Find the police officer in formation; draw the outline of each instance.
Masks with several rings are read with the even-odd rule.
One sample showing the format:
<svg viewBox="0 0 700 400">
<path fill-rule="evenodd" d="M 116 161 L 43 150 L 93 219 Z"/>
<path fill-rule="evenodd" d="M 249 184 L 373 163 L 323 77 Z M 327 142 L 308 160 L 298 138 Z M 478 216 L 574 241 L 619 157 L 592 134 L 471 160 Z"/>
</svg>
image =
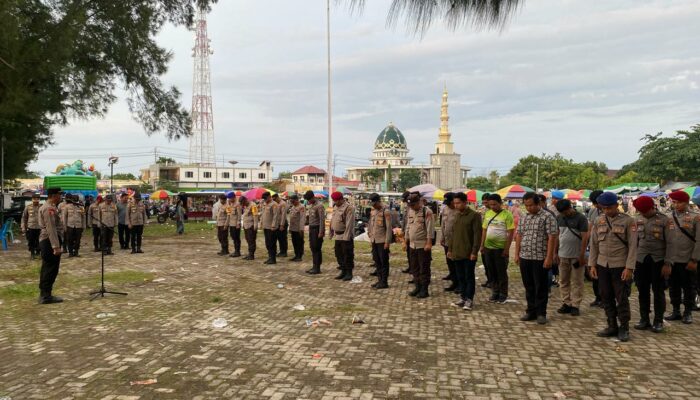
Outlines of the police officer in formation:
<svg viewBox="0 0 700 400">
<path fill-rule="evenodd" d="M 696 297 L 695 285 L 697 269 L 697 262 L 700 257 L 700 214 L 693 212 L 689 209 L 690 196 L 685 191 L 678 191 L 670 194 L 673 210 L 669 216 L 668 226 L 669 230 L 667 258 L 666 262 L 671 265 L 672 270 L 671 274 L 669 295 L 673 309 L 671 314 L 665 318 L 669 321 L 681 320 L 685 324 L 692 324 L 692 312 Z M 681 302 L 684 306 L 683 314 L 681 314 Z"/>
<path fill-rule="evenodd" d="M 335 244 L 334 248 L 337 261 L 339 265 L 340 273 L 335 279 L 346 281 L 352 281 L 354 265 L 354 242 L 355 214 L 354 207 L 346 201 L 340 192 L 335 192 L 330 196 L 334 203 L 330 229 L 330 238 L 335 240 Z"/>
<path fill-rule="evenodd" d="M 277 248 L 277 233 L 279 230 L 279 207 L 277 203 L 273 201 L 269 192 L 265 192 L 262 196 L 262 201 L 260 206 L 261 210 L 261 223 L 263 228 L 266 248 L 268 253 L 268 258 L 263 264 L 272 265 L 276 264 Z"/>
<path fill-rule="evenodd" d="M 99 208 L 99 216 L 101 223 L 102 233 L 101 231 L 102 245 L 102 251 L 107 255 L 113 255 L 112 249 L 114 232 L 118 224 L 118 210 L 115 204 L 113 203 L 114 199 L 114 195 L 110 194 L 106 196 L 104 203 L 103 201 Z"/>
<path fill-rule="evenodd" d="M 91 203 L 88 208 L 87 217 L 87 225 L 91 226 L 93 238 L 94 252 L 99 252 L 102 248 L 101 242 L 102 232 L 100 220 L 100 206 L 103 201 L 102 195 L 98 195 L 95 202 Z"/>
<path fill-rule="evenodd" d="M 378 281 L 371 286 L 375 289 L 388 289 L 388 278 L 390 269 L 389 258 L 390 256 L 389 251 L 392 238 L 392 219 L 390 209 L 382 203 L 380 197 L 377 193 L 372 193 L 369 198 L 372 205 L 369 222 L 368 233 L 372 247 L 374 257 L 374 261 L 377 268 L 377 273 Z"/>
<path fill-rule="evenodd" d="M 64 238 L 67 243 L 68 257 L 79 257 L 79 250 L 83 231 L 86 226 L 86 219 L 84 207 L 78 201 L 77 195 L 66 194 L 66 203 L 61 213 L 65 231 Z"/>
<path fill-rule="evenodd" d="M 312 268 L 306 271 L 309 274 L 321 274 L 322 254 L 322 247 L 325 234 L 325 227 L 326 219 L 325 206 L 317 200 L 313 191 L 309 190 L 303 196 L 309 205 L 308 216 L 310 250 L 312 254 Z"/>
<path fill-rule="evenodd" d="M 443 278 L 443 280 L 448 280 L 452 282 L 450 286 L 444 289 L 446 292 L 455 291 L 457 288 L 457 276 L 455 269 L 454 261 L 447 256 L 448 250 L 448 244 L 451 238 L 455 219 L 457 214 L 460 212 L 455 209 L 453 200 L 454 198 L 454 193 L 449 192 L 444 195 L 444 200 L 442 209 L 440 214 L 441 232 L 441 245 L 444 249 L 446 261 L 448 269 L 448 275 Z"/>
<path fill-rule="evenodd" d="M 415 289 L 409 293 L 410 297 L 425 298 L 429 296 L 428 288 L 430 283 L 431 273 L 432 250 L 434 227 L 433 213 L 429 208 L 425 206 L 419 193 L 412 193 L 407 197 L 408 209 L 404 244 L 405 248 L 410 249 L 409 258 L 409 266 L 415 285 Z"/>
<path fill-rule="evenodd" d="M 52 188 L 47 191 L 48 195 L 48 199 L 39 211 L 39 224 L 41 228 L 39 239 L 39 243 L 42 261 L 39 286 L 40 291 L 39 304 L 46 304 L 59 303 L 64 300 L 59 297 L 52 295 L 53 286 L 59 271 L 62 250 L 62 246 L 64 230 L 57 207 L 61 200 L 61 192 L 60 188 Z"/>
<path fill-rule="evenodd" d="M 39 222 L 40 198 L 40 194 L 36 192 L 32 194 L 32 202 L 26 206 L 23 212 L 20 225 L 22 233 L 25 233 L 31 258 L 33 259 L 40 254 L 39 243 L 39 237 L 41 230 L 41 226 Z"/>
<path fill-rule="evenodd" d="M 601 337 L 616 337 L 622 342 L 629 341 L 629 322 L 631 317 L 630 312 L 629 297 L 631 290 L 631 283 L 637 263 L 637 223 L 633 218 L 626 214 L 620 212 L 618 208 L 617 195 L 611 192 L 605 192 L 597 198 L 598 204 L 602 207 L 603 215 L 599 216 L 591 230 L 589 265 L 592 277 L 599 279 L 599 288 L 607 319 L 607 327 L 597 334 Z"/>
<path fill-rule="evenodd" d="M 229 192 L 227 195 L 228 219 L 229 232 L 234 246 L 234 252 L 229 256 L 235 258 L 242 256 L 241 255 L 240 251 L 241 247 L 241 221 L 242 213 L 241 206 L 234 192 Z"/>
<path fill-rule="evenodd" d="M 136 193 L 133 198 L 133 202 L 129 204 L 126 213 L 126 220 L 130 234 L 131 246 L 131 254 L 139 253 L 143 253 L 142 248 L 142 237 L 145 224 L 147 220 L 146 206 L 142 202 L 140 193 Z"/>
<path fill-rule="evenodd" d="M 247 245 L 248 253 L 243 259 L 246 260 L 254 260 L 255 256 L 256 248 L 257 233 L 259 222 L 257 206 L 249 201 L 245 196 L 242 196 L 239 201 L 240 202 L 242 218 L 242 225 Z"/>
<path fill-rule="evenodd" d="M 217 236 L 221 249 L 217 254 L 221 256 L 227 255 L 229 254 L 228 245 L 228 230 L 229 216 L 231 211 L 226 204 L 227 200 L 226 195 L 219 195 L 219 206 L 215 208 L 216 213 L 215 216 L 217 231 Z"/>
<path fill-rule="evenodd" d="M 291 206 L 289 208 L 289 221 L 288 228 L 291 234 L 291 238 L 295 257 L 289 260 L 293 262 L 301 262 L 304 251 L 304 232 L 306 212 L 304 205 L 300 203 L 298 195 L 295 194 L 290 197 Z"/>
<path fill-rule="evenodd" d="M 287 257 L 288 245 L 288 240 L 287 236 L 288 230 L 288 212 L 289 210 L 287 202 L 282 199 L 276 192 L 272 197 L 272 200 L 277 204 L 278 212 L 278 217 L 277 222 L 278 226 L 276 232 L 276 239 L 280 250 L 276 257 Z"/>
</svg>

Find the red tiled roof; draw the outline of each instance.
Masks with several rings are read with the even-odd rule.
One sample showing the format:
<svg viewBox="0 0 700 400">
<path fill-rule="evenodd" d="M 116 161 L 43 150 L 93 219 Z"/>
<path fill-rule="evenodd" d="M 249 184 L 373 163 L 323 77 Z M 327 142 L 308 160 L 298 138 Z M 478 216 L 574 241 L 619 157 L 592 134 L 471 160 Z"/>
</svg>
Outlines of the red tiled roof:
<svg viewBox="0 0 700 400">
<path fill-rule="evenodd" d="M 321 174 L 325 175 L 326 171 L 321 169 L 314 166 L 309 165 L 301 168 L 291 173 L 295 175 L 300 174 Z"/>
<path fill-rule="evenodd" d="M 360 181 L 355 181 L 346 179 L 339 177 L 334 176 L 333 179 L 333 184 L 337 186 L 344 186 L 357 187 L 360 183 Z"/>
</svg>

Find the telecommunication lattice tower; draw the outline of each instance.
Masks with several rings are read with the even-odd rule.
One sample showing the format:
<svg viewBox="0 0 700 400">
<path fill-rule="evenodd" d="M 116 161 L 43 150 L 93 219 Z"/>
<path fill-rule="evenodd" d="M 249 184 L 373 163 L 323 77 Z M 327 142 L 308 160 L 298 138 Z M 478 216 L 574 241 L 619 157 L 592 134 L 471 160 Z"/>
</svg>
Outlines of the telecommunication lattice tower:
<svg viewBox="0 0 700 400">
<path fill-rule="evenodd" d="M 207 31 L 206 11 L 200 8 L 196 14 L 195 25 L 195 42 L 192 55 L 194 59 L 192 105 L 191 111 L 192 123 L 192 133 L 189 145 L 189 162 L 203 166 L 215 166 L 214 128 L 211 89 L 209 57 L 213 52 L 210 47 Z"/>
</svg>

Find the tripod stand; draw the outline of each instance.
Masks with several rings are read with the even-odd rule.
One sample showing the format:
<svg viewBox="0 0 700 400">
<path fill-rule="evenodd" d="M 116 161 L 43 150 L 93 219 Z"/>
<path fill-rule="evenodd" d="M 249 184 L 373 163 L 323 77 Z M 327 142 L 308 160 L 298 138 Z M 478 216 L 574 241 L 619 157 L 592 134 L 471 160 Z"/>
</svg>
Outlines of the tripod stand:
<svg viewBox="0 0 700 400">
<path fill-rule="evenodd" d="M 108 291 L 105 286 L 104 280 L 105 274 L 105 237 L 105 233 L 109 228 L 114 232 L 114 228 L 110 228 L 104 225 L 104 224 L 101 218 L 98 218 L 93 215 L 91 218 L 99 223 L 99 228 L 102 232 L 100 236 L 101 267 L 101 286 L 99 290 L 91 292 L 90 295 L 91 296 L 90 301 L 92 301 L 99 297 L 105 298 L 105 294 L 126 295 L 128 293 L 122 292 Z"/>
</svg>

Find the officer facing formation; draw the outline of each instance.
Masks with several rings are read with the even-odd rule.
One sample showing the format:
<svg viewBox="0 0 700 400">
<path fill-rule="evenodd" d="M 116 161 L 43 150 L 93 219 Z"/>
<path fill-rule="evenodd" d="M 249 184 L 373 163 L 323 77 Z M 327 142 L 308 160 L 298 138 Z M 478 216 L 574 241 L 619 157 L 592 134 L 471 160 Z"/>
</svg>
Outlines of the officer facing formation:
<svg viewBox="0 0 700 400">
<path fill-rule="evenodd" d="M 668 252 L 667 241 L 670 236 L 668 217 L 657 211 L 653 201 L 650 197 L 642 196 L 633 201 L 634 206 L 640 214 L 636 219 L 636 226 L 638 242 L 637 261 L 634 275 L 639 294 L 639 300 L 640 322 L 633 327 L 639 330 L 651 329 L 655 333 L 663 332 L 663 321 L 666 303 L 665 296 L 665 280 L 671 275 L 671 267 L 669 263 L 664 261 L 670 259 Z M 654 305 L 654 311 L 653 326 L 650 320 L 651 304 L 650 289 L 653 293 Z"/>
<path fill-rule="evenodd" d="M 48 199 L 39 211 L 39 224 L 41 228 L 39 239 L 39 243 L 42 261 L 39 286 L 40 290 L 39 304 L 46 304 L 59 303 L 63 301 L 60 297 L 52 296 L 52 288 L 59 271 L 62 248 L 63 234 L 64 230 L 58 213 L 57 206 L 61 200 L 61 190 L 58 188 L 52 188 L 47 191 L 48 195 Z"/>
<path fill-rule="evenodd" d="M 127 209 L 126 217 L 131 243 L 131 254 L 139 253 L 143 253 L 141 246 L 142 246 L 142 237 L 145 224 L 147 220 L 146 207 L 141 201 L 141 197 L 140 193 L 136 193 L 133 198 L 134 202 L 130 204 Z"/>
<path fill-rule="evenodd" d="M 26 237 L 31 258 L 33 259 L 40 254 L 39 241 L 39 236 L 41 231 L 41 227 L 39 223 L 40 197 L 40 193 L 36 192 L 32 194 L 32 203 L 26 206 L 23 212 L 21 220 L 21 232 L 26 235 Z"/>
<path fill-rule="evenodd" d="M 322 254 L 322 248 L 325 232 L 326 215 L 324 205 L 316 199 L 313 191 L 309 190 L 303 196 L 310 206 L 308 213 L 309 236 L 310 250 L 312 254 L 312 268 L 306 271 L 309 274 L 321 274 Z"/>
<path fill-rule="evenodd" d="M 408 295 L 419 298 L 425 298 L 429 296 L 428 288 L 430 283 L 431 269 L 431 261 L 432 241 L 434 230 L 433 213 L 428 207 L 424 206 L 421 197 L 419 193 L 413 193 L 408 196 L 407 202 L 408 206 L 407 221 L 405 235 L 404 248 L 410 249 L 409 258 L 409 264 L 410 272 L 413 276 L 416 288 Z"/>
<path fill-rule="evenodd" d="M 78 203 L 77 195 L 66 194 L 66 203 L 64 207 L 62 207 L 62 219 L 64 223 L 65 234 L 64 238 L 67 243 L 68 257 L 79 257 L 79 250 L 83 231 L 86 226 L 86 222 L 85 211 L 82 205 Z"/>
<path fill-rule="evenodd" d="M 331 227 L 330 235 L 331 239 L 335 238 L 335 244 L 334 248 L 337 261 L 339 265 L 340 273 L 335 279 L 346 281 L 352 281 L 354 265 L 354 240 L 355 218 L 354 207 L 345 200 L 340 192 L 335 192 L 330 196 L 334 203 L 334 208 L 331 221 Z"/>
<path fill-rule="evenodd" d="M 670 296 L 673 312 L 665 319 L 669 321 L 681 320 L 686 324 L 692 323 L 692 310 L 695 303 L 696 294 L 694 289 L 697 270 L 697 262 L 700 257 L 700 214 L 690 211 L 689 206 L 690 196 L 681 190 L 670 194 L 673 210 L 669 216 L 668 226 L 669 230 L 668 251 L 669 256 L 666 261 L 672 266 L 670 292 Z M 682 302 L 685 310 L 681 316 L 680 308 Z"/>
<path fill-rule="evenodd" d="M 107 255 L 113 255 L 112 247 L 114 231 L 118 224 L 118 211 L 116 206 L 113 202 L 115 197 L 111 194 L 106 196 L 105 200 L 99 207 L 99 218 L 102 223 L 102 230 L 101 234 L 102 240 L 102 251 Z"/>
<path fill-rule="evenodd" d="M 94 252 L 97 252 L 101 250 L 101 235 L 102 231 L 100 225 L 100 206 L 103 201 L 102 195 L 98 195 L 95 202 L 91 204 L 88 209 L 87 216 L 87 225 L 92 227 L 93 242 L 94 248 Z"/>
<path fill-rule="evenodd" d="M 597 197 L 597 202 L 602 208 L 604 214 L 599 217 L 592 228 L 589 263 L 592 277 L 599 279 L 599 288 L 607 319 L 607 327 L 597 334 L 601 337 L 610 337 L 617 336 L 620 341 L 625 342 L 629 340 L 629 326 L 630 314 L 629 297 L 631 289 L 631 285 L 637 260 L 637 224 L 633 218 L 625 214 L 619 212 L 616 193 L 606 192 Z"/>
<path fill-rule="evenodd" d="M 229 256 L 235 258 L 241 256 L 240 250 L 241 248 L 241 221 L 242 213 L 241 206 L 238 201 L 234 192 L 229 192 L 227 195 L 228 202 L 227 207 L 230 209 L 228 227 L 229 225 L 229 233 L 234 245 L 234 252 Z"/>
<path fill-rule="evenodd" d="M 279 229 L 279 211 L 278 204 L 273 201 L 269 192 L 265 192 L 262 196 L 261 211 L 261 221 L 263 228 L 266 248 L 268 252 L 268 258 L 263 264 L 272 265 L 276 264 L 277 246 L 277 233 Z"/>
<path fill-rule="evenodd" d="M 390 267 L 389 260 L 390 255 L 389 251 L 392 238 L 392 219 L 390 211 L 381 201 L 380 197 L 376 192 L 370 195 L 369 199 L 372 204 L 372 209 L 369 222 L 368 233 L 375 258 L 374 262 L 377 267 L 377 273 L 378 281 L 371 286 L 375 289 L 384 289 L 388 288 L 388 279 Z"/>
<path fill-rule="evenodd" d="M 290 196 L 290 200 L 291 204 L 289 214 L 289 231 L 291 232 L 291 236 L 294 253 L 294 258 L 289 260 L 293 262 L 298 262 L 302 261 L 304 249 L 304 232 L 306 212 L 304 205 L 300 203 L 298 195 L 294 195 Z"/>
</svg>

